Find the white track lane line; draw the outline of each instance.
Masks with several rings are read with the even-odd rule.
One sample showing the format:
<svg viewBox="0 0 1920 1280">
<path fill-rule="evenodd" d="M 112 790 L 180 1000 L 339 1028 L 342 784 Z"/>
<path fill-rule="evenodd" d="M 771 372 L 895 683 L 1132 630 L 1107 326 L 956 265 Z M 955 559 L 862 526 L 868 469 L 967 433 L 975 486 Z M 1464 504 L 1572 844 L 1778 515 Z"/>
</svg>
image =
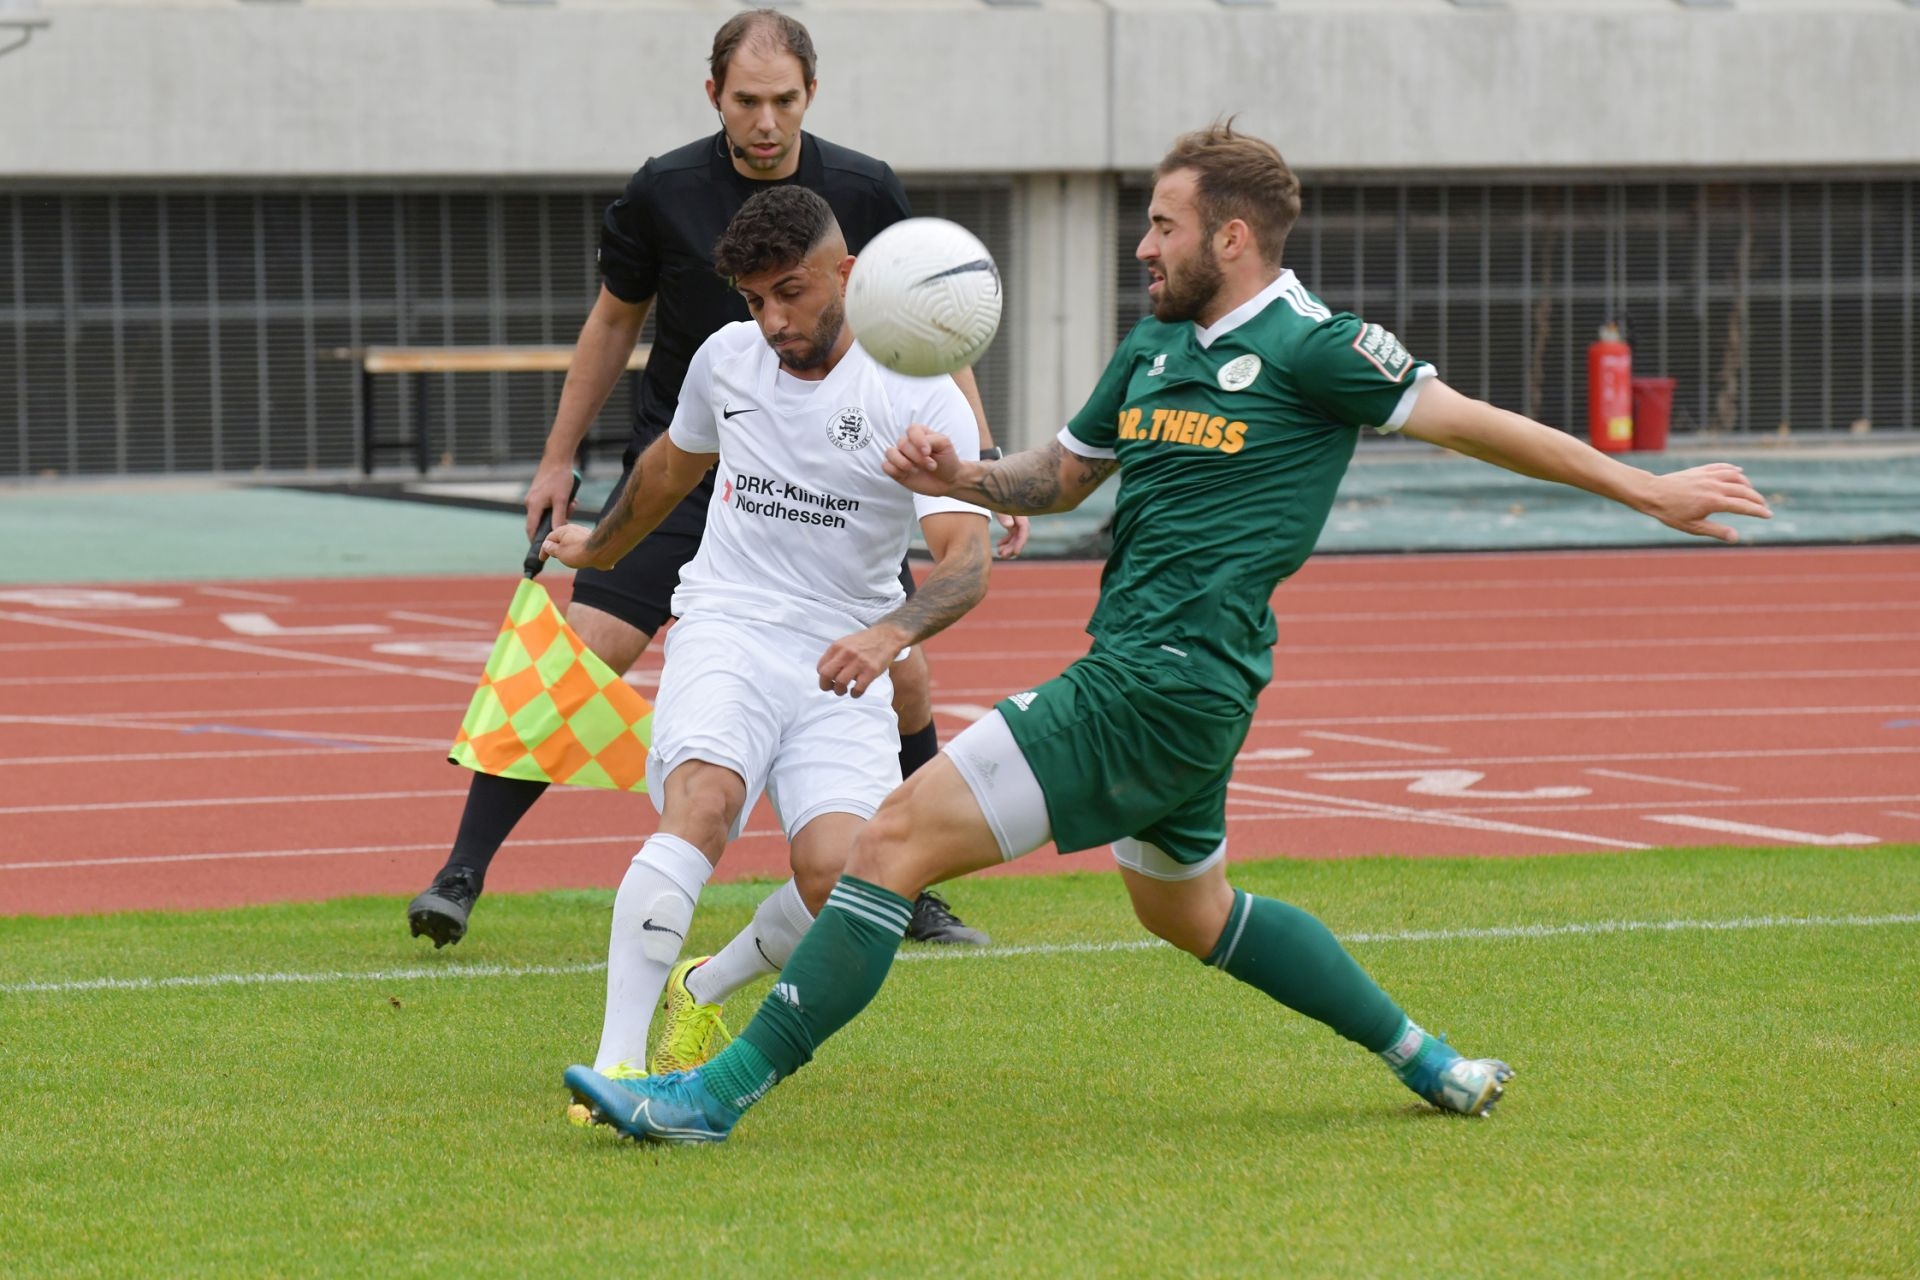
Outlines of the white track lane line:
<svg viewBox="0 0 1920 1280">
<path fill-rule="evenodd" d="M 105 635 L 293 661 L 348 668 L 359 671 L 454 682 L 470 686 L 476 682 L 473 674 L 403 666 L 397 664 L 217 639 L 206 639 L 64 618 L 53 618 L 0 610 L 0 620 Z"/>
<path fill-rule="evenodd" d="M 1387 818 L 1419 824 L 1539 836 L 1573 842 L 1581 845 L 1641 850 L 1655 847 L 1645 843 L 1608 838 L 1586 833 L 1474 818 L 1454 812 L 1422 809 L 1361 800 L 1340 796 L 1267 787 L 1245 782 L 1228 782 L 1229 793 L 1248 793 L 1324 806 L 1343 811 L 1339 816 Z"/>
<path fill-rule="evenodd" d="M 1808 707 L 1673 708 L 1516 712 L 1458 713 L 1287 718 L 1256 718 L 1254 728 L 1357 727 L 1421 724 L 1508 723 L 1534 722 L 1728 718 L 1905 714 L 1920 713 L 1920 704 L 1876 704 L 1872 705 L 1832 705 Z"/>
<path fill-rule="evenodd" d="M 470 630 L 478 630 L 497 634 L 501 629 L 499 623 L 490 623 L 469 619 L 402 610 L 394 610 L 386 614 L 389 618 L 402 621 L 412 621 Z"/>
<path fill-rule="evenodd" d="M 298 603 L 294 597 L 284 595 L 250 591 L 231 588 L 203 586 L 194 588 L 198 594 L 261 603 L 281 605 L 289 605 Z"/>
<path fill-rule="evenodd" d="M 562 965 L 469 965 L 354 971 L 235 973 L 0 983 L 0 995 L 66 994 L 206 988 L 568 976 L 582 976 L 604 971 L 604 961 Z M 1658 934 L 1811 928 L 1879 928 L 1920 924 L 1920 913 L 1868 916 L 1765 916 L 1718 919 L 1621 920 L 1382 932 L 1354 932 L 1338 935 L 1345 944 L 1408 944 L 1575 938 L 1629 934 Z M 1168 945 L 1152 937 L 1116 941 L 974 948 L 949 947 L 902 950 L 896 959 L 905 963 L 971 963 L 993 960 L 1158 950 Z"/>
<path fill-rule="evenodd" d="M 1785 841 L 1790 843 L 1820 846 L 1855 846 L 1881 843 L 1880 837 L 1852 832 L 1822 834 L 1688 815 L 1649 815 L 1643 815 L 1646 821 L 1713 832 Z"/>
<path fill-rule="evenodd" d="M 1450 754 L 1452 749 L 1445 747 L 1317 730 L 1305 730 L 1299 736 L 1363 745 L 1377 746 L 1414 752 L 1440 754 Z"/>
<path fill-rule="evenodd" d="M 220 681 L 243 682 L 364 678 L 364 673 L 344 670 L 295 670 L 266 671 L 250 670 L 61 675 L 0 677 L 0 687 L 65 686 L 99 686 L 119 684 L 163 684 Z"/>
<path fill-rule="evenodd" d="M 1909 793 L 1890 795 L 1775 797 L 1745 797 L 1725 800 L 1713 799 L 1689 800 L 1688 805 L 1695 808 L 1730 808 L 1765 810 L 1782 807 L 1882 805 L 1920 803 L 1920 795 Z M 1489 813 L 1569 813 L 1636 812 L 1652 808 L 1669 807 L 1675 802 L 1669 799 L 1633 802 L 1569 802 L 1562 804 L 1503 804 L 1499 806 L 1452 806 L 1434 811 L 1462 815 Z"/>
<path fill-rule="evenodd" d="M 272 860 L 321 856 L 350 856 L 401 853 L 444 852 L 448 844 L 443 840 L 427 843 L 262 850 L 166 855 L 141 855 L 103 858 L 43 860 L 0 864 L 0 871 L 46 870 L 51 869 L 243 860 Z M 615 845 L 637 849 L 646 837 L 630 833 L 621 835 L 517 839 L 508 841 L 502 848 L 507 849 L 576 845 L 583 846 Z"/>
<path fill-rule="evenodd" d="M 1394 625 L 1415 622 L 1534 619 L 1549 620 L 1594 618 L 1673 617 L 1676 605 L 1659 606 L 1575 607 L 1568 608 L 1337 612 L 1320 613 L 1278 610 L 1283 624 L 1291 630 L 1305 625 L 1367 623 Z M 1920 612 L 1920 599 L 1794 604 L 1795 614 L 1842 613 Z M 1079 629 L 1086 622 L 1083 613 L 1051 617 L 1000 618 L 991 624 L 998 629 Z M 1391 590 L 1391 584 L 1382 584 L 1380 591 Z"/>
<path fill-rule="evenodd" d="M 1659 776 L 1598 768 L 1589 768 L 1585 770 L 1588 775 L 1692 789 L 1737 794 L 1741 791 L 1740 787 L 1669 778 Z M 1807 755 L 1824 755 L 1829 753 L 1808 752 Z"/>
<path fill-rule="evenodd" d="M 1769 748 L 1746 750 L 1722 750 L 1609 753 L 1472 757 L 1457 757 L 1447 760 L 1449 765 L 1478 767 L 1516 765 L 1572 764 L 1781 759 L 1911 755 L 1920 754 L 1920 746 L 1884 746 L 1838 747 L 1813 746 L 1802 748 Z M 1236 765 L 1236 772 L 1252 767 L 1266 771 L 1307 771 L 1328 768 L 1326 761 L 1306 762 L 1258 762 Z M 1349 762 L 1340 767 L 1357 769 L 1397 767 L 1406 763 L 1398 758 Z M 1312 736 L 1313 731 L 1305 731 L 1301 736 Z"/>
</svg>

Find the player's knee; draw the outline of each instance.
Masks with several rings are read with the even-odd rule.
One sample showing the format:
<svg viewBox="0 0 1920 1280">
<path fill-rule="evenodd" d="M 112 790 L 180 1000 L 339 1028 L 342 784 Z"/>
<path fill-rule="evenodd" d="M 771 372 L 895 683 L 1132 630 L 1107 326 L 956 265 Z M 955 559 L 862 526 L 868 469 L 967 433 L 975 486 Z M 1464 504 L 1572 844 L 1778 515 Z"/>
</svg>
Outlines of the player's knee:
<svg viewBox="0 0 1920 1280">
<path fill-rule="evenodd" d="M 720 787 L 690 789 L 677 797 L 670 813 L 663 815 L 661 829 L 668 830 L 693 844 L 712 862 L 717 862 L 724 848 L 738 812 L 738 803 Z"/>
<path fill-rule="evenodd" d="M 920 873 L 912 864 L 911 825 L 908 814 L 910 806 L 895 792 L 860 831 L 846 865 L 847 874 L 910 896 L 925 887 L 925 881 L 913 883 Z"/>
<path fill-rule="evenodd" d="M 798 893 L 809 912 L 817 916 L 822 909 L 841 873 L 841 869 L 821 866 L 796 866 L 793 870 L 793 879 Z"/>
<path fill-rule="evenodd" d="M 634 664 L 650 644 L 652 635 L 605 611 L 586 605 L 570 602 L 565 615 L 568 624 L 590 650 L 617 673 L 623 673 Z"/>
</svg>

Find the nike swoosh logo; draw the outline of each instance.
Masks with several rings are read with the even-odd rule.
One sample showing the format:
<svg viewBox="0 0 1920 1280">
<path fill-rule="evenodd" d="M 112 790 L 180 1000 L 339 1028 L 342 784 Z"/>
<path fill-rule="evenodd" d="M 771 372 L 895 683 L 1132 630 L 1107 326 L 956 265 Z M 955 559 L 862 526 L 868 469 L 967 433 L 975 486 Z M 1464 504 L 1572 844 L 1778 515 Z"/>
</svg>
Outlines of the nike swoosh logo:
<svg viewBox="0 0 1920 1280">
<path fill-rule="evenodd" d="M 649 918 L 643 921 L 643 931 L 649 931 L 666 932 L 684 940 L 684 934 L 670 928 L 654 924 L 650 917 Z"/>
<path fill-rule="evenodd" d="M 746 413 L 756 411 L 756 407 L 748 407 L 736 410 L 732 408 L 729 403 L 723 406 L 723 418 L 729 420 L 733 417 Z"/>
<path fill-rule="evenodd" d="M 772 969 L 777 972 L 781 969 L 780 965 L 776 964 L 766 952 L 757 935 L 753 939 L 757 951 Z"/>
</svg>

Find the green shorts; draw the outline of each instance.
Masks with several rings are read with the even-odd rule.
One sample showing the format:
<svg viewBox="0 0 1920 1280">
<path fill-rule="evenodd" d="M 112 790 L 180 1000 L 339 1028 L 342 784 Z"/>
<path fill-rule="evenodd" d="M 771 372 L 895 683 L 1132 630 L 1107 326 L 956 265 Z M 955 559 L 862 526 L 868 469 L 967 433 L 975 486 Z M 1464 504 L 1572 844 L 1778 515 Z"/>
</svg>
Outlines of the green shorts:
<svg viewBox="0 0 1920 1280">
<path fill-rule="evenodd" d="M 1209 859 L 1225 840 L 1225 805 L 1232 764 L 1250 729 L 1251 714 L 1231 698 L 1153 662 L 1131 662 L 1113 653 L 1096 650 L 1037 688 L 996 704 L 1041 788 L 1056 845 L 1063 854 L 1100 846 L 1128 836 L 1156 845 L 1183 866 Z"/>
</svg>

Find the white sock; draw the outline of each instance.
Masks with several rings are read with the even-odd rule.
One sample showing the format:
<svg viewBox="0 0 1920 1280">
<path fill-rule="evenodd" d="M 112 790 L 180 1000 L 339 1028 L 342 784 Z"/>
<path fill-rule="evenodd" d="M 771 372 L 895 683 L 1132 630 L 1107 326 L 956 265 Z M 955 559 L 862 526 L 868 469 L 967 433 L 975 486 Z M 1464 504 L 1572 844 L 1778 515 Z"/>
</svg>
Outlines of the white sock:
<svg viewBox="0 0 1920 1280">
<path fill-rule="evenodd" d="M 751 923 L 711 959 L 692 971 L 687 980 L 688 991 L 701 1003 L 718 1004 L 756 978 L 782 969 L 813 919 L 791 879 L 761 902 Z"/>
<path fill-rule="evenodd" d="M 650 837 L 633 859 L 616 896 L 609 944 L 606 1001 L 602 1037 L 593 1068 L 602 1072 L 621 1063 L 644 1064 L 651 1017 L 670 971 L 678 959 L 699 895 L 712 869 L 705 856 L 687 840 L 663 832 Z"/>
</svg>

